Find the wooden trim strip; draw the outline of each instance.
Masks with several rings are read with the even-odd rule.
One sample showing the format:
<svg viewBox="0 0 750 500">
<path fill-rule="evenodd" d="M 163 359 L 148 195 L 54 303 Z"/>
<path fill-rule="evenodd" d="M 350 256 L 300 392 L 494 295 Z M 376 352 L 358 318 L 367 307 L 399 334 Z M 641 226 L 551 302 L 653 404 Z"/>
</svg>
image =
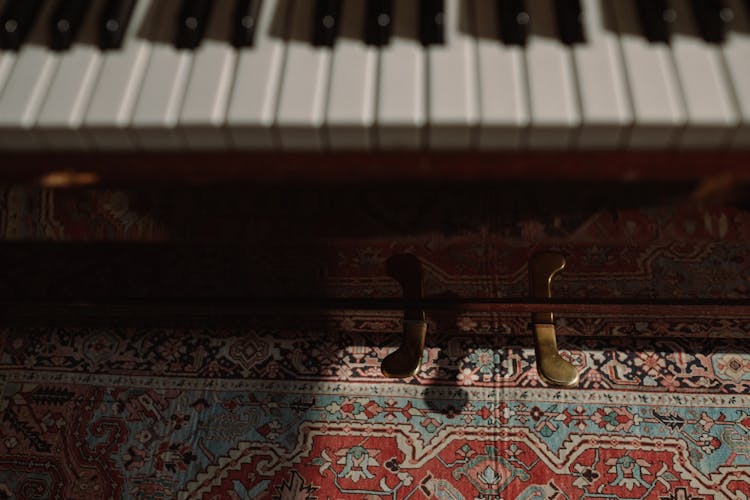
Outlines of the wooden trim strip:
<svg viewBox="0 0 750 500">
<path fill-rule="evenodd" d="M 44 317 L 113 318 L 187 318 L 216 317 L 240 319 L 256 316 L 287 314 L 307 314 L 331 311 L 400 311 L 417 308 L 430 312 L 447 311 L 455 312 L 529 314 L 536 312 L 551 312 L 568 316 L 583 315 L 655 315 L 693 317 L 727 317 L 750 316 L 750 299 L 713 300 L 709 299 L 675 300 L 668 299 L 636 300 L 599 300 L 553 299 L 543 300 L 518 298 L 498 299 L 485 299 L 475 298 L 463 299 L 445 298 L 417 300 L 406 300 L 394 298 L 267 298 L 242 301 L 197 302 L 185 301 L 56 302 L 31 301 L 17 302 L 0 302 L 0 322 L 22 323 Z"/>
<path fill-rule="evenodd" d="M 730 182 L 750 182 L 750 151 L 639 151 L 567 152 L 443 152 L 303 153 L 217 152 L 179 153 L 24 153 L 0 154 L 0 181 L 40 183 L 51 188 L 102 184 L 179 183 L 272 182 L 430 182 L 434 181 L 469 182 L 498 180 L 571 180 L 632 182 L 653 181 L 690 181 L 713 178 L 720 178 Z"/>
</svg>

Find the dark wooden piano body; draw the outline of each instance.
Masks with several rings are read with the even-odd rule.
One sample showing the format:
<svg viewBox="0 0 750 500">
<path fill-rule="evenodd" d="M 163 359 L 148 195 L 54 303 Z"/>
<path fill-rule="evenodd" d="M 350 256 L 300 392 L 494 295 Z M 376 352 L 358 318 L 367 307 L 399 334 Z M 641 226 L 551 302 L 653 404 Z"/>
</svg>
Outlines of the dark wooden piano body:
<svg viewBox="0 0 750 500">
<path fill-rule="evenodd" d="M 5 193 L 25 192 L 27 209 L 6 216 L 5 240 L 0 247 L 0 316 L 6 324 L 164 323 L 266 325 L 316 317 L 331 328 L 356 328 L 378 321 L 385 330 L 399 330 L 405 304 L 398 284 L 386 275 L 384 263 L 392 254 L 413 253 L 423 265 L 425 300 L 417 304 L 427 311 L 431 331 L 527 334 L 532 312 L 556 311 L 559 332 L 570 335 L 746 336 L 750 329 L 750 152 L 581 153 L 308 155 L 302 154 L 6 155 L 1 159 L 4 178 L 17 184 Z M 567 269 L 554 280 L 552 301 L 529 298 L 528 262 L 535 253 L 546 249 L 567 255 Z M 23 225 L 9 219 L 46 217 L 44 211 L 54 212 L 57 236 L 13 234 L 7 224 Z M 145 220 L 158 229 L 147 237 L 117 225 L 123 214 Z M 43 210 L 45 188 L 55 187 L 54 198 Z M 114 198 L 125 204 L 118 209 L 109 206 Z"/>
<path fill-rule="evenodd" d="M 100 184 L 109 185 L 148 185 L 221 184 L 242 182 L 261 183 L 380 183 L 384 184 L 419 182 L 430 184 L 445 182 L 477 183 L 509 181 L 550 182 L 567 181 L 581 183 L 599 182 L 632 184 L 646 182 L 678 183 L 707 181 L 722 179 L 724 183 L 741 183 L 750 180 L 750 150 L 730 151 L 629 151 L 469 152 L 342 152 L 338 153 L 242 152 L 88 153 L 0 153 L 1 177 L 7 181 L 45 183 L 53 187 Z"/>
</svg>

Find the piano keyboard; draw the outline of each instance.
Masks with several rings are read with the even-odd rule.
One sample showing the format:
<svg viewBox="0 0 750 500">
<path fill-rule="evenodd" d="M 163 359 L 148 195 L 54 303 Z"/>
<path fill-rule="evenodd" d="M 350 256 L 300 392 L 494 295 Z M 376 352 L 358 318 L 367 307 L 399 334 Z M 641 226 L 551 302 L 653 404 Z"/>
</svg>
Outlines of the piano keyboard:
<svg viewBox="0 0 750 500">
<path fill-rule="evenodd" d="M 0 150 L 152 151 L 251 150 L 323 151 L 328 150 L 561 150 L 748 149 L 750 145 L 750 2 L 740 0 L 113 0 L 0 0 Z"/>
</svg>

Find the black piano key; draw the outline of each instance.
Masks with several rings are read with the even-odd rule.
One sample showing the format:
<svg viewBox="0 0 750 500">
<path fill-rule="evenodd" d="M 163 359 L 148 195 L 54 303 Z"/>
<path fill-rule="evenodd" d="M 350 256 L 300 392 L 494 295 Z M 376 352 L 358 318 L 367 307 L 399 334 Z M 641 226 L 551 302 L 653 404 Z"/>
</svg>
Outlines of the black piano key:
<svg viewBox="0 0 750 500">
<path fill-rule="evenodd" d="M 102 50 L 117 49 L 121 47 L 125 33 L 130 22 L 135 5 L 137 0 L 108 0 L 104 8 L 100 19 L 99 38 L 99 45 Z"/>
<path fill-rule="evenodd" d="M 365 42 L 369 45 L 380 46 L 384 46 L 389 43 L 393 24 L 392 11 L 392 0 L 368 0 L 366 7 L 365 30 Z"/>
<path fill-rule="evenodd" d="M 257 24 L 259 20 L 261 4 L 261 0 L 238 0 L 235 9 L 234 25 L 233 44 L 237 47 L 250 47 L 254 45 L 254 41 Z"/>
<path fill-rule="evenodd" d="M 313 45 L 318 46 L 326 46 L 330 47 L 334 45 L 339 31 L 341 8 L 341 0 L 316 0 L 313 30 Z"/>
<path fill-rule="evenodd" d="M 59 0 L 51 19 L 51 33 L 50 46 L 52 50 L 61 51 L 68 50 L 75 40 L 84 18 L 90 6 L 90 0 Z"/>
<path fill-rule="evenodd" d="M 6 6 L 0 17 L 0 47 L 9 50 L 18 50 L 21 46 L 37 18 L 40 8 L 42 4 L 42 0 L 10 0 Z"/>
<path fill-rule="evenodd" d="M 201 44 L 206 28 L 210 18 L 213 4 L 212 0 L 184 0 L 179 15 L 177 32 L 176 47 L 182 49 L 195 49 Z"/>
<path fill-rule="evenodd" d="M 583 13 L 580 0 L 556 0 L 555 5 L 558 34 L 563 43 L 570 45 L 581 43 L 585 43 L 585 37 L 583 23 Z"/>
<path fill-rule="evenodd" d="M 734 17 L 734 13 L 726 4 L 723 0 L 692 0 L 692 8 L 695 21 L 704 40 L 710 43 L 723 43 L 726 37 L 727 24 L 732 21 Z"/>
<path fill-rule="evenodd" d="M 526 45 L 526 39 L 528 31 L 529 21 L 529 14 L 526 10 L 526 2 L 523 0 L 498 0 L 497 5 L 497 17 L 498 35 L 505 45 Z"/>
<path fill-rule="evenodd" d="M 676 19 L 676 13 L 667 0 L 636 0 L 636 6 L 644 34 L 650 42 L 656 42 L 669 43 L 671 39 L 672 26 Z"/>
<path fill-rule="evenodd" d="M 420 0 L 420 38 L 423 45 L 444 44 L 445 42 L 444 28 L 445 22 L 445 11 L 444 0 Z"/>
</svg>

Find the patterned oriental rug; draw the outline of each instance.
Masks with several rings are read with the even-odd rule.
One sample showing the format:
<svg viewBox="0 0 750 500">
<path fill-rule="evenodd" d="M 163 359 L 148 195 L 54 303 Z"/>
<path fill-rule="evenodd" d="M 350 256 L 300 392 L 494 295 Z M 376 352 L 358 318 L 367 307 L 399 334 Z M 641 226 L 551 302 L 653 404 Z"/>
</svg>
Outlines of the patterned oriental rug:
<svg viewBox="0 0 750 500">
<path fill-rule="evenodd" d="M 335 311 L 301 317 L 264 315 L 234 326 L 120 324 L 23 326 L 5 325 L 0 330 L 0 498 L 37 499 L 179 498 L 186 499 L 648 499 L 685 500 L 750 499 L 750 312 L 727 318 L 612 315 L 558 319 L 562 353 L 581 370 L 581 387 L 564 391 L 544 386 L 536 372 L 527 319 L 508 315 L 432 315 L 425 361 L 417 378 L 390 381 L 380 376 L 380 361 L 399 343 L 400 315 L 386 312 Z M 447 230 L 431 228 L 412 238 L 395 231 L 348 233 L 347 238 L 326 236 L 327 254 L 322 289 L 345 295 L 393 295 L 398 291 L 379 271 L 388 255 L 408 248 L 425 264 L 430 289 L 440 293 L 498 293 L 498 289 L 523 290 L 525 269 L 480 279 L 490 260 L 471 252 L 493 238 L 507 242 L 496 251 L 505 258 L 546 245 L 573 249 L 601 267 L 630 265 L 641 273 L 601 274 L 578 261 L 579 279 L 560 283 L 572 296 L 583 290 L 623 290 L 644 295 L 677 289 L 688 296 L 745 297 L 750 279 L 750 213 L 741 208 L 658 207 L 593 210 L 565 218 L 526 218 L 522 210 L 498 225 L 460 221 Z M 233 241 L 259 233 L 251 222 L 222 223 L 210 233 L 208 219 L 243 206 L 245 198 L 199 193 L 209 212 L 180 226 L 175 215 L 192 203 L 184 193 L 98 190 L 61 192 L 8 188 L 0 193 L 0 230 L 6 243 L 97 241 L 202 241 L 210 234 Z M 2 270 L 2 297 L 11 296 L 20 271 Z M 361 224 L 369 228 L 385 220 L 371 211 Z M 621 250 L 601 249 L 602 240 Z M 39 287 L 49 282 L 33 277 Z"/>
</svg>

